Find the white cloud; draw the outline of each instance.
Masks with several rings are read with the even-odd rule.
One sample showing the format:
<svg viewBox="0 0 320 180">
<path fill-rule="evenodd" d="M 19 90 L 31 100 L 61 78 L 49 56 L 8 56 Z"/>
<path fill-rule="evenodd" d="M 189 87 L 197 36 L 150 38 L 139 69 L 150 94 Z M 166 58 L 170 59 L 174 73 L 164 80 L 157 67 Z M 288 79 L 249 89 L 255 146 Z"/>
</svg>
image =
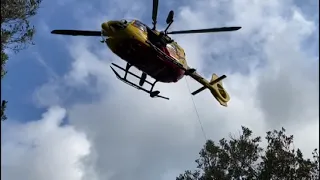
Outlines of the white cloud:
<svg viewBox="0 0 320 180">
<path fill-rule="evenodd" d="M 1 176 L 2 179 L 20 180 L 20 179 L 33 180 L 40 180 L 44 179 L 53 180 L 80 180 L 84 175 L 81 165 L 81 159 L 90 153 L 90 144 L 84 133 L 79 132 L 69 125 L 64 126 L 60 126 L 66 114 L 66 110 L 59 107 L 52 107 L 42 117 L 40 120 L 26 123 L 19 123 L 9 120 L 2 124 L 2 132 L 1 153 L 2 157 L 1 166 L 2 171 Z"/>
<path fill-rule="evenodd" d="M 219 33 L 207 35 L 185 35 L 175 36 L 176 40 L 185 48 L 189 64 L 200 70 L 201 73 L 209 77 L 208 71 L 227 74 L 228 78 L 223 82 L 232 97 L 228 108 L 220 107 L 210 93 L 206 91 L 194 97 L 206 133 L 209 138 L 216 140 L 238 131 L 241 125 L 251 128 L 255 134 L 264 136 L 264 132 L 273 128 L 279 129 L 282 125 L 288 130 L 288 134 L 294 134 L 296 138 L 295 145 L 302 148 L 309 157 L 313 148 L 319 147 L 319 129 L 315 128 L 319 126 L 318 98 L 318 65 L 306 55 L 300 45 L 315 29 L 314 22 L 307 20 L 299 9 L 293 5 L 291 1 L 250 1 L 246 0 L 220 1 L 201 0 L 189 2 L 186 6 L 177 8 L 174 29 L 204 28 L 213 26 L 238 25 L 244 26 L 240 31 L 229 33 Z M 92 179 L 92 175 L 96 175 L 98 179 L 160 179 L 185 170 L 196 167 L 194 162 L 204 142 L 201 130 L 190 98 L 185 79 L 175 84 L 157 84 L 156 88 L 161 90 L 164 95 L 168 95 L 172 100 L 151 99 L 147 95 L 132 88 L 118 81 L 108 67 L 110 61 L 115 61 L 119 64 L 124 65 L 121 60 L 105 50 L 105 46 L 95 46 L 96 41 L 87 39 L 82 40 L 78 37 L 67 44 L 72 60 L 72 69 L 60 80 L 69 87 L 90 89 L 99 96 L 99 99 L 84 103 L 69 104 L 67 109 L 70 126 L 74 127 L 87 135 L 92 149 L 86 151 L 81 155 L 87 155 L 83 163 L 90 171 L 85 174 L 86 179 Z M 63 97 L 63 93 L 43 90 L 40 99 L 44 104 L 49 106 L 60 102 L 53 98 L 51 102 L 45 104 L 43 97 Z M 201 86 L 188 78 L 188 82 L 193 90 Z M 310 138 L 305 142 L 305 132 L 309 133 Z M 97 81 L 93 86 L 91 76 Z M 129 6 L 120 11 L 129 11 Z M 87 20 L 96 18 L 88 15 Z M 120 13 L 111 16 L 120 17 Z M 97 51 L 93 53 L 92 46 Z M 146 13 L 148 20 L 150 15 Z"/>
</svg>

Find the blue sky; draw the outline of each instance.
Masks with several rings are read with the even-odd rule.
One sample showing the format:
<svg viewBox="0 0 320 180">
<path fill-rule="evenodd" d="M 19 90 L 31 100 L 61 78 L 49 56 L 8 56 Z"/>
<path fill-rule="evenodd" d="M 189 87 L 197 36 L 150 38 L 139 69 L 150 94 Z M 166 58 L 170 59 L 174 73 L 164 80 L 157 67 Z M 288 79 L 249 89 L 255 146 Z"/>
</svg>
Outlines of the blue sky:
<svg viewBox="0 0 320 180">
<path fill-rule="evenodd" d="M 56 29 L 86 29 L 99 30 L 100 28 L 99 24 L 96 26 L 81 27 L 81 21 L 79 17 L 75 17 L 74 12 L 81 11 L 81 7 L 77 9 L 74 5 L 75 1 L 67 1 L 62 4 L 51 1 L 43 1 L 36 16 L 31 19 L 31 23 L 35 26 L 37 31 L 34 37 L 35 46 L 31 46 L 17 54 L 10 55 L 10 60 L 6 66 L 8 73 L 3 81 L 3 85 L 2 94 L 9 102 L 7 110 L 7 117 L 18 120 L 18 121 L 33 120 L 37 119 L 46 110 L 36 105 L 34 99 L 34 92 L 37 88 L 51 79 L 54 79 L 51 72 L 47 71 L 53 71 L 56 76 L 63 76 L 70 68 L 71 58 L 66 48 L 66 44 L 60 41 L 57 36 L 50 34 L 51 30 Z M 158 26 L 165 22 L 166 14 L 170 11 L 170 7 L 166 7 L 164 3 L 159 4 Z M 72 90 L 72 94 L 69 101 L 74 98 L 81 101 L 82 100 L 91 99 L 92 97 L 78 89 L 78 91 Z M 108 12 L 113 6 L 100 6 L 98 1 L 91 3 L 92 8 L 99 10 L 101 13 Z M 146 12 L 146 18 L 140 19 L 150 24 L 151 24 L 150 12 Z M 98 43 L 100 38 L 92 37 L 89 41 L 95 41 L 100 46 L 105 46 Z M 115 17 L 119 19 L 125 18 L 119 12 Z M 85 12 L 94 14 L 94 11 L 86 10 Z M 65 42 L 67 42 L 70 37 L 65 37 Z M 39 59 L 45 63 L 45 67 L 39 60 Z M 152 6 L 151 2 L 145 5 Z M 78 1 L 79 4 L 86 1 Z M 124 14 L 127 10 L 123 10 Z M 82 37 L 74 37 L 77 38 L 84 38 Z M 83 97 L 80 99 L 77 97 Z"/>
<path fill-rule="evenodd" d="M 2 95 L 10 101 L 7 112 L 8 117 L 19 120 L 24 119 L 36 119 L 43 113 L 44 109 L 35 106 L 33 95 L 36 88 L 43 84 L 53 77 L 48 71 L 37 59 L 40 58 L 53 70 L 56 75 L 61 76 L 70 68 L 70 57 L 66 49 L 64 49 L 65 44 L 58 40 L 58 38 L 50 34 L 51 29 L 81 29 L 79 23 L 79 19 L 75 18 L 72 12 L 77 10 L 73 3 L 67 1 L 65 4 L 61 5 L 55 2 L 47 1 L 43 1 L 37 15 L 30 20 L 38 30 L 34 38 L 35 46 L 31 46 L 26 50 L 21 51 L 19 54 L 10 56 L 10 61 L 8 62 L 6 67 L 9 72 L 3 82 Z M 317 39 L 319 38 L 317 30 L 303 43 L 311 57 L 318 54 L 319 43 Z M 319 16 L 311 12 L 316 12 L 320 8 L 317 6 L 307 6 L 298 2 L 303 13 L 307 15 L 307 18 L 312 19 L 318 24 L 318 20 Z M 163 16 L 173 7 L 166 7 L 164 3 L 160 3 L 159 10 L 159 24 L 165 20 L 166 16 Z M 240 66 L 228 61 L 218 65 L 219 67 L 230 66 L 231 63 L 234 68 L 233 72 L 240 68 Z M 108 12 L 111 7 L 99 7 L 98 3 L 92 3 L 93 8 Z M 143 20 L 149 24 L 151 21 L 149 16 L 150 12 L 145 12 Z M 99 29 L 99 26 L 88 26 L 87 29 Z M 79 92 L 74 92 L 76 97 L 81 94 L 85 95 L 85 93 Z M 90 41 L 98 41 L 98 39 L 93 37 Z M 123 18 L 120 14 L 116 18 Z M 234 61 L 234 58 L 230 57 L 230 61 Z M 145 5 L 152 6 L 151 2 Z M 247 52 L 248 58 L 251 52 Z M 228 53 L 222 56 L 229 56 Z M 216 59 L 222 57 L 216 57 L 212 55 Z M 44 26 L 44 22 L 46 22 L 45 28 Z M 240 52 L 243 53 L 243 52 L 240 48 Z"/>
<path fill-rule="evenodd" d="M 58 76 L 63 76 L 70 67 L 70 57 L 65 48 L 65 44 L 58 40 L 58 38 L 50 34 L 51 29 L 82 29 L 78 18 L 74 17 L 73 12 L 78 10 L 72 1 L 67 1 L 64 5 L 55 2 L 47 1 L 43 1 L 37 15 L 30 20 L 36 26 L 37 30 L 34 40 L 36 45 L 32 46 L 16 55 L 11 55 L 6 67 L 9 72 L 3 82 L 3 86 L 2 95 L 10 101 L 7 112 L 8 117 L 19 120 L 24 119 L 36 119 L 43 113 L 44 109 L 35 106 L 33 95 L 36 88 L 53 78 L 51 73 L 47 73 L 48 69 L 41 64 L 38 59 L 42 59 L 51 70 Z M 317 30 L 302 43 L 311 57 L 318 54 L 319 43 Z M 308 6 L 297 1 L 297 5 L 301 6 L 301 11 L 305 14 L 307 19 L 314 19 L 318 26 L 318 20 L 319 16 L 311 12 L 317 12 L 319 6 Z M 226 53 L 222 57 L 218 56 L 212 55 L 214 59 L 223 58 L 227 57 L 228 61 L 220 62 L 217 66 L 222 68 L 231 64 L 234 72 L 239 71 L 241 65 L 232 63 L 235 58 Z M 174 2 L 172 7 L 168 7 L 165 3 L 160 3 L 159 10 L 159 24 L 165 20 L 167 12 L 176 5 Z M 101 12 L 108 12 L 112 7 L 99 6 L 98 1 L 92 3 L 92 8 L 97 9 Z M 150 25 L 150 8 L 144 15 L 143 20 Z M 86 97 L 85 93 L 81 92 L 73 92 L 75 97 L 79 97 L 79 95 L 85 95 L 81 97 Z M 99 29 L 99 26 L 88 26 L 87 29 Z M 243 47 L 237 50 L 241 52 L 247 48 Z M 98 41 L 98 39 L 93 37 L 90 41 Z M 119 12 L 115 17 L 122 18 Z M 150 7 L 152 5 L 150 2 L 145 4 Z M 249 58 L 251 52 L 247 52 Z M 208 63 L 215 63 L 216 60 Z M 67 41 L 68 37 L 63 37 Z M 249 70 L 245 68 L 245 73 Z"/>
<path fill-rule="evenodd" d="M 170 101 L 151 99 L 146 95 L 118 81 L 109 69 L 110 61 L 124 66 L 124 62 L 110 52 L 105 45 L 100 43 L 100 39 L 95 37 L 69 37 L 49 34 L 52 29 L 78 29 L 99 30 L 102 21 L 125 18 L 138 18 L 151 25 L 151 1 L 126 0 L 122 1 L 112 0 L 107 1 L 103 0 L 87 1 L 62 0 L 60 1 L 43 1 L 37 15 L 30 21 L 36 26 L 37 30 L 34 40 L 35 44 L 15 55 L 11 55 L 6 67 L 8 72 L 2 83 L 2 96 L 9 101 L 7 112 L 8 120 L 2 124 L 4 138 L 2 155 L 6 158 L 0 166 L 9 180 L 21 179 L 19 175 L 35 180 L 47 179 L 78 180 L 87 176 L 91 180 L 109 179 L 126 180 L 136 171 L 134 180 L 173 178 L 186 169 L 195 167 L 194 161 L 204 141 L 192 104 L 185 79 L 175 84 L 158 84 L 157 88 L 170 97 Z M 238 132 L 241 125 L 249 126 L 257 135 L 263 135 L 268 130 L 285 126 L 290 134 L 295 134 L 297 147 L 308 153 L 314 148 L 319 146 L 319 114 L 318 110 L 319 72 L 318 39 L 319 1 L 308 0 L 303 2 L 287 0 L 281 1 L 272 0 L 268 1 L 236 0 L 221 1 L 209 0 L 200 0 L 168 1 L 160 0 L 158 16 L 159 28 L 164 24 L 167 14 L 171 9 L 175 10 L 175 21 L 171 29 L 184 29 L 229 26 L 243 26 L 238 32 L 204 35 L 178 35 L 174 37 L 185 49 L 189 64 L 209 78 L 213 72 L 227 75 L 224 85 L 232 97 L 228 108 L 220 107 L 209 92 L 204 92 L 194 97 L 207 137 L 215 140 L 228 136 L 230 132 Z M 200 85 L 187 78 L 192 90 L 197 89 Z M 85 171 L 74 165 L 78 163 L 85 167 Z M 311 138 L 305 139 L 305 132 L 312 134 Z M 47 165 L 41 171 L 36 167 L 43 167 L 43 162 Z M 61 128 L 60 122 L 69 122 Z M 122 157 L 126 160 L 126 164 L 120 162 Z M 300 86 L 297 82 L 304 82 L 304 86 Z M 32 151 L 28 148 L 36 143 Z"/>
<path fill-rule="evenodd" d="M 66 45 L 57 39 L 59 38 L 49 33 L 55 28 L 66 29 L 79 29 L 79 21 L 75 19 L 72 13 L 74 10 L 73 3 L 68 3 L 62 6 L 52 1 L 43 1 L 37 15 L 32 18 L 31 23 L 37 28 L 37 32 L 34 37 L 35 45 L 28 48 L 15 55 L 10 55 L 10 60 L 6 66 L 8 73 L 3 81 L 3 85 L 2 94 L 9 102 L 7 110 L 7 117 L 19 120 L 35 120 L 43 113 L 45 109 L 37 107 L 34 100 L 34 91 L 41 85 L 45 83 L 50 79 L 54 78 L 48 71 L 48 69 L 41 64 L 38 59 L 40 59 L 58 76 L 62 76 L 70 67 L 70 56 L 67 52 Z M 100 27 L 90 27 L 89 25 L 88 29 L 99 30 Z M 98 41 L 97 37 L 92 39 Z M 79 95 L 80 91 L 75 96 Z"/>
</svg>

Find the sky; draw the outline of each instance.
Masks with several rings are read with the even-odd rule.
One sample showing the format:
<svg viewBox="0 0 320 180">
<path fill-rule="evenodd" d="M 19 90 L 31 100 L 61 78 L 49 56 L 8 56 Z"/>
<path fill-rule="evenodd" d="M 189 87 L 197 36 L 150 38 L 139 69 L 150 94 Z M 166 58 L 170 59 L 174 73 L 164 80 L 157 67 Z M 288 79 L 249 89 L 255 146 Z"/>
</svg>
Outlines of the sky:
<svg viewBox="0 0 320 180">
<path fill-rule="evenodd" d="M 35 45 L 15 55 L 11 54 L 7 66 L 8 73 L 2 83 L 1 95 L 9 101 L 7 112 L 8 120 L 1 124 L 2 145 L 1 179 L 24 180 L 122 180 L 126 179 L 139 180 L 153 179 L 158 180 L 174 179 L 185 170 L 196 168 L 195 160 L 205 141 L 188 88 L 188 84 L 192 91 L 201 86 L 188 77 L 176 83 L 155 85 L 163 95 L 170 97 L 169 101 L 161 99 L 152 99 L 146 94 L 118 81 L 110 69 L 111 62 L 124 66 L 125 62 L 112 53 L 97 37 L 73 37 L 50 35 L 51 29 L 78 29 L 99 30 L 103 21 L 126 18 L 137 18 L 151 26 L 152 1 L 138 0 L 97 0 L 93 1 L 77 0 L 59 0 L 57 1 L 43 1 L 37 15 L 30 21 L 38 28 L 34 39 Z M 241 30 L 235 32 L 208 34 L 178 35 L 172 36 L 185 50 L 188 63 L 209 79 L 214 72 L 220 75 L 225 74 L 229 77 L 222 82 L 231 97 L 228 108 L 220 106 L 214 99 L 208 90 L 193 97 L 207 138 L 217 141 L 231 133 L 237 134 L 243 126 L 249 127 L 256 136 L 265 136 L 265 132 L 274 129 L 286 128 L 288 134 L 293 134 L 295 139 L 294 147 L 300 148 L 306 157 L 311 157 L 312 150 L 319 147 L 319 28 L 319 1 L 307 0 L 303 2 L 291 0 L 276 1 L 240 0 L 196 0 L 171 1 L 159 0 L 158 29 L 164 29 L 167 13 L 171 10 L 175 10 L 175 20 L 170 30 L 205 28 L 227 26 L 242 26 Z"/>
</svg>

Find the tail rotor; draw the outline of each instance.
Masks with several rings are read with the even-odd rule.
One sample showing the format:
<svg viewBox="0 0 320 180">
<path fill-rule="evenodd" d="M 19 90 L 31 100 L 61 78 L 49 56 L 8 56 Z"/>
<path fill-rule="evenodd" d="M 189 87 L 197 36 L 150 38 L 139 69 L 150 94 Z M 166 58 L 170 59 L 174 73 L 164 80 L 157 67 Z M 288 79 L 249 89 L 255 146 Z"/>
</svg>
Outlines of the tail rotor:
<svg viewBox="0 0 320 180">
<path fill-rule="evenodd" d="M 192 78 L 196 80 L 200 83 L 204 85 L 204 86 L 195 91 L 190 94 L 195 95 L 199 93 L 208 88 L 211 92 L 211 93 L 219 103 L 223 106 L 227 106 L 227 104 L 230 99 L 230 97 L 226 90 L 224 88 L 222 82 L 222 80 L 226 78 L 228 76 L 224 75 L 223 75 L 219 77 L 214 73 L 211 78 L 210 82 L 209 82 L 197 74 L 190 75 Z"/>
</svg>

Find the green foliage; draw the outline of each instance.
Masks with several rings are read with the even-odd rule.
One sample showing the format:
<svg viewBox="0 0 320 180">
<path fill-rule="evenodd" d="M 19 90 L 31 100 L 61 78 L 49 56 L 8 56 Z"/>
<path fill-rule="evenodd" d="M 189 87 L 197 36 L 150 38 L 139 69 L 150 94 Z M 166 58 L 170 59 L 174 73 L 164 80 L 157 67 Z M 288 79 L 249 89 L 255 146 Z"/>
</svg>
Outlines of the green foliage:
<svg viewBox="0 0 320 180">
<path fill-rule="evenodd" d="M 29 24 L 29 18 L 35 15 L 40 4 L 42 0 L 1 0 L 1 80 L 5 76 L 6 72 L 5 67 L 8 57 L 5 50 L 10 50 L 16 53 L 21 50 L 26 48 L 28 44 L 33 44 L 32 39 L 35 32 L 35 28 Z M 5 113 L 4 113 L 7 101 L 2 100 L 1 107 L 1 121 L 6 119 Z"/>
<path fill-rule="evenodd" d="M 246 127 L 242 127 L 242 133 L 239 138 L 230 137 L 230 140 L 222 139 L 216 144 L 210 140 L 207 141 L 204 147 L 200 152 L 200 158 L 196 160 L 197 165 L 197 170 L 193 171 L 188 170 L 175 179 L 178 180 L 217 180 L 246 179 L 255 180 L 286 179 L 291 180 L 298 179 L 302 180 L 306 179 L 319 179 L 319 156 L 316 148 L 313 153 L 313 160 L 308 159 L 304 159 L 302 153 L 299 149 L 295 150 L 293 147 L 293 136 L 286 136 L 284 127 L 279 131 L 276 130 L 267 132 L 265 139 L 267 140 L 268 144 L 265 150 L 260 147 L 261 137 L 252 137 L 252 131 Z"/>
<path fill-rule="evenodd" d="M 8 101 L 2 100 L 1 105 L 1 121 L 3 121 L 7 119 L 6 115 L 5 114 L 5 110 L 7 102 Z"/>
</svg>

